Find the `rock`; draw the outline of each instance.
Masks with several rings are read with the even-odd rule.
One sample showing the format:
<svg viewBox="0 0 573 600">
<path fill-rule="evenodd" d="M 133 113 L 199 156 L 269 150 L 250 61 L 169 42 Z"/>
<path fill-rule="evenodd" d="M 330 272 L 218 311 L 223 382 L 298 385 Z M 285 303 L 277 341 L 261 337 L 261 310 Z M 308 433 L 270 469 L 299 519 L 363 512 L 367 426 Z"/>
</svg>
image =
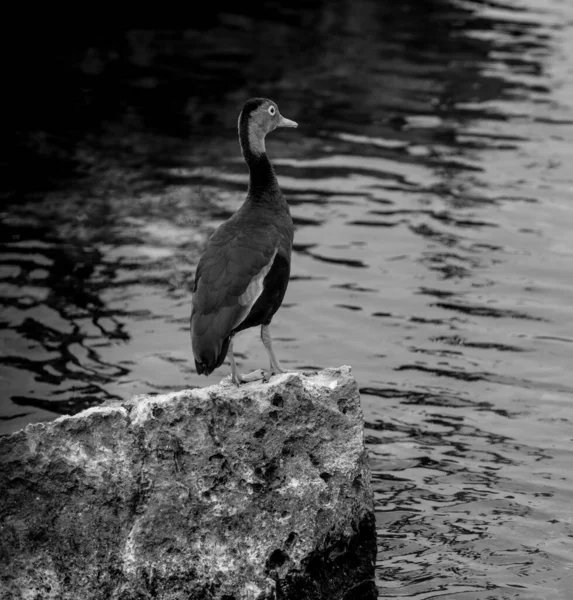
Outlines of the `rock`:
<svg viewBox="0 0 573 600">
<path fill-rule="evenodd" d="M 373 581 L 375 535 L 370 475 L 363 440 L 362 414 L 357 386 L 347 366 L 309 376 L 293 373 L 273 377 L 269 383 L 249 383 L 238 388 L 224 380 L 220 385 L 157 396 L 140 396 L 122 404 L 108 404 L 50 422 L 32 425 L 0 440 L 0 597 L 6 600 L 121 600 L 166 599 L 236 600 L 291 599 L 359 600 L 377 597 Z"/>
</svg>

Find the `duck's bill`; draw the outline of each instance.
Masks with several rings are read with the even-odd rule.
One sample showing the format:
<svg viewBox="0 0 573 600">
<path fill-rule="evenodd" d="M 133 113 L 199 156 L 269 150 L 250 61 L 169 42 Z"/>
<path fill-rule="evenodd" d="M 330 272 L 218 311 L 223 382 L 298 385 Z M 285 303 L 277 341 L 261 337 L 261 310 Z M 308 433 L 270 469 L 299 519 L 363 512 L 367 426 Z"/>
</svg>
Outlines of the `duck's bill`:
<svg viewBox="0 0 573 600">
<path fill-rule="evenodd" d="M 299 126 L 298 125 L 295 121 L 288 119 L 285 118 L 281 115 L 279 123 L 278 122 L 278 127 L 291 127 L 295 128 Z"/>
</svg>

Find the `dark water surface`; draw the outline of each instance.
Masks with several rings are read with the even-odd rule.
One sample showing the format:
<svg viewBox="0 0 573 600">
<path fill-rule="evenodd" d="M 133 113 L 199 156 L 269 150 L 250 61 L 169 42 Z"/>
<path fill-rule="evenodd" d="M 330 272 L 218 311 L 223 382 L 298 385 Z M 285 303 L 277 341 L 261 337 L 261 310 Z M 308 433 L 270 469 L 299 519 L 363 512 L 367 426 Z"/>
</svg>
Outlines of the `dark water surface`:
<svg viewBox="0 0 573 600">
<path fill-rule="evenodd" d="M 227 366 L 206 379 L 193 372 L 188 331 L 191 277 L 205 236 L 242 203 L 248 178 L 236 137 L 237 114 L 246 98 L 257 94 L 275 99 L 284 115 L 299 122 L 299 129 L 273 133 L 266 143 L 297 224 L 291 286 L 274 323 L 277 354 L 287 368 L 351 365 L 361 388 L 376 497 L 379 546 L 377 577 L 381 598 L 570 600 L 573 596 L 573 3 L 557 0 L 360 2 L 310 2 L 292 12 L 270 2 L 261 13 L 213 12 L 193 29 L 175 32 L 115 32 L 96 38 L 65 40 L 49 54 L 23 86 L 22 114 L 34 115 L 15 131 L 12 156 L 29 168 L 26 176 L 2 162 L 11 189 L 3 195 L 0 266 L 2 314 L 0 434 L 115 398 L 218 382 L 227 372 Z M 267 364 L 256 330 L 236 339 L 239 366 L 244 372 Z M 44 86 L 42 103 L 35 103 L 32 86 Z"/>
</svg>

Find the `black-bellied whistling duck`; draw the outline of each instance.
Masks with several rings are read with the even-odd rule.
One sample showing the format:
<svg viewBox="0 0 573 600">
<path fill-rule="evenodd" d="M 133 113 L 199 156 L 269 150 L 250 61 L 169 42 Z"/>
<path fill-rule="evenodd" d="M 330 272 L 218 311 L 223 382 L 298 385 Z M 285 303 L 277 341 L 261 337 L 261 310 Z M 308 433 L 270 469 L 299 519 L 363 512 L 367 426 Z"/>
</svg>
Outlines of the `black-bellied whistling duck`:
<svg viewBox="0 0 573 600">
<path fill-rule="evenodd" d="M 269 326 L 274 315 L 282 303 L 288 285 L 294 229 L 289 207 L 279 187 L 273 167 L 266 153 L 265 136 L 278 127 L 297 127 L 297 123 L 283 117 L 274 101 L 262 98 L 252 98 L 245 103 L 238 122 L 240 146 L 250 174 L 246 200 L 238 210 L 211 235 L 197 266 L 193 290 L 193 303 L 190 322 L 192 346 L 197 373 L 207 375 L 220 366 L 228 353 L 232 371 L 232 380 L 236 385 L 252 379 L 238 374 L 233 354 L 233 336 L 242 330 L 261 325 L 261 338 L 270 360 L 270 375 L 283 372 L 273 351 Z"/>
</svg>

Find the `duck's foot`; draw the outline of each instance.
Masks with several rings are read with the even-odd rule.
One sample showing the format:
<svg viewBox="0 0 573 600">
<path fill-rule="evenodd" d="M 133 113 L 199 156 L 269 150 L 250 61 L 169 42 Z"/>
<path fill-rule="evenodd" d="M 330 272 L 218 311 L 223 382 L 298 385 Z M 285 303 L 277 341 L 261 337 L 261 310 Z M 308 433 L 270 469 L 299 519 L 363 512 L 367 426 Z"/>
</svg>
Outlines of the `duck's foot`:
<svg viewBox="0 0 573 600">
<path fill-rule="evenodd" d="M 272 376 L 285 373 L 295 373 L 302 374 L 306 376 L 310 376 L 317 375 L 319 371 L 307 371 L 286 369 L 278 368 L 280 369 L 263 370 L 264 375 L 263 382 L 268 382 Z"/>
<path fill-rule="evenodd" d="M 230 377 L 231 382 L 238 386 L 242 384 L 257 381 L 261 381 L 264 383 L 268 383 L 273 376 L 285 373 L 295 373 L 302 374 L 306 376 L 313 376 L 318 374 L 318 371 L 307 371 L 283 369 L 281 368 L 280 370 L 274 369 L 269 370 L 265 369 L 258 369 L 246 374 L 231 374 Z"/>
<path fill-rule="evenodd" d="M 238 386 L 243 383 L 247 383 L 260 380 L 265 381 L 265 372 L 263 369 L 259 369 L 246 374 L 241 374 L 235 373 L 231 374 L 231 380 L 234 384 Z"/>
</svg>

